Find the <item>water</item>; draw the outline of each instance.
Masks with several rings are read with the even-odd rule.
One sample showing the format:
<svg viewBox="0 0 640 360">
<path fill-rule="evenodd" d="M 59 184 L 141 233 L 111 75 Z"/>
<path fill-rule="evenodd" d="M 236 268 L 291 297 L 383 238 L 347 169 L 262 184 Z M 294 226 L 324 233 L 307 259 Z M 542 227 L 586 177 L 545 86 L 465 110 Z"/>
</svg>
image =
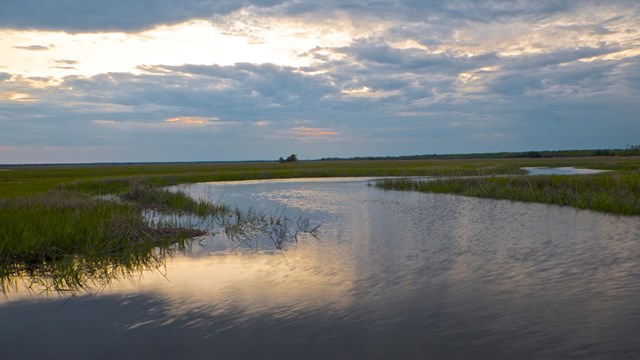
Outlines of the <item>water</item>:
<svg viewBox="0 0 640 360">
<path fill-rule="evenodd" d="M 564 167 L 553 168 L 543 167 L 526 167 L 522 169 L 527 171 L 529 175 L 586 175 L 606 172 L 609 170 L 591 169 L 586 168 Z"/>
<path fill-rule="evenodd" d="M 640 219 L 553 206 L 422 193 L 386 191 L 367 186 L 368 180 L 352 179 L 306 180 L 197 184 L 187 188 L 195 196 L 271 212 L 284 210 L 288 217 L 306 216 L 314 223 L 322 222 L 319 238 L 306 237 L 283 253 L 269 248 L 249 249 L 233 244 L 221 235 L 206 239 L 186 253 L 168 260 L 165 267 L 76 297 L 11 294 L 0 306 L 0 352 L 4 358 L 183 358 L 440 359 L 640 359 Z"/>
</svg>

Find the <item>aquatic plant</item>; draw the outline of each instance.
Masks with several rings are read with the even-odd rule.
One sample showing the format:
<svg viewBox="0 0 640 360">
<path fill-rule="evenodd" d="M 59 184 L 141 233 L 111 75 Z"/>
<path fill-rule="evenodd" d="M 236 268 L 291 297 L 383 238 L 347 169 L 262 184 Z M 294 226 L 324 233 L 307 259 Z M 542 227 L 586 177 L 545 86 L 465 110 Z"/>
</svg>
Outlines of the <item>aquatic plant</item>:
<svg viewBox="0 0 640 360">
<path fill-rule="evenodd" d="M 291 218 L 287 217 L 283 211 L 278 212 L 274 215 L 268 215 L 251 209 L 245 212 L 236 209 L 226 216 L 221 217 L 220 225 L 229 239 L 239 244 L 259 249 L 261 244 L 266 241 L 271 243 L 275 249 L 284 250 L 287 244 L 298 243 L 300 234 L 308 234 L 315 237 L 321 224 L 311 225 L 309 219 L 299 217 L 295 221 Z"/>
</svg>

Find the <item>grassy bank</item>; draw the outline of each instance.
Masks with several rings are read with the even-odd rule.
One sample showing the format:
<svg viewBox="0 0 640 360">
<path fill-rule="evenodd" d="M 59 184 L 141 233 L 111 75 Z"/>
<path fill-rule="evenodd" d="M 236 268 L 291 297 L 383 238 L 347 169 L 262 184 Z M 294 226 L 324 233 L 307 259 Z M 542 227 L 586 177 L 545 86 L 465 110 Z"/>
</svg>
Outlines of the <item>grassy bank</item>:
<svg viewBox="0 0 640 360">
<path fill-rule="evenodd" d="M 28 196 L 0 199 L 0 277 L 3 291 L 8 286 L 7 281 L 12 278 L 26 276 L 32 281 L 48 283 L 54 289 L 74 290 L 86 285 L 89 278 L 107 280 L 117 274 L 125 274 L 158 261 L 158 254 L 153 250 L 177 243 L 182 245 L 187 239 L 203 234 L 201 230 L 150 226 L 145 221 L 137 204 L 102 200 L 75 192 L 59 190 Z"/>
<path fill-rule="evenodd" d="M 303 161 L 281 164 L 276 162 L 232 163 L 127 164 L 82 165 L 14 166 L 0 166 L 0 194 L 0 198 L 48 191 L 62 186 L 71 187 L 79 191 L 93 193 L 113 193 L 126 191 L 132 179 L 139 178 L 150 184 L 162 186 L 196 182 L 301 177 L 357 176 L 460 176 L 506 174 L 522 174 L 521 167 L 532 166 L 574 166 L 626 171 L 639 168 L 640 161 L 638 157 L 597 157 L 589 158 L 574 158 L 524 159 L 455 159 L 433 160 L 386 160 L 364 161 Z"/>
<path fill-rule="evenodd" d="M 299 232 L 312 234 L 316 230 L 303 221 L 294 222 L 281 213 L 274 216 L 252 212 L 243 212 L 223 204 L 193 199 L 184 193 L 164 189 L 152 178 L 136 176 L 120 179 L 106 179 L 103 184 L 92 179 L 90 187 L 80 181 L 67 185 L 60 185 L 52 190 L 28 195 L 11 196 L 0 199 L 0 291 L 5 293 L 18 287 L 16 282 L 23 281 L 21 288 L 36 289 L 40 291 L 77 291 L 96 284 L 102 286 L 115 278 L 130 276 L 143 270 L 162 266 L 166 255 L 172 254 L 173 249 L 187 247 L 189 239 L 208 234 L 199 228 L 184 227 L 177 216 L 194 216 L 203 221 L 206 229 L 220 228 L 232 240 L 248 245 L 258 244 L 258 238 L 267 238 L 280 250 L 296 239 Z M 152 210 L 165 216 L 149 220 L 144 217 L 144 210 Z M 115 183 L 117 190 L 105 197 L 105 189 L 113 188 Z"/>
<path fill-rule="evenodd" d="M 209 181 L 226 181 L 275 178 L 353 176 L 473 175 L 519 173 L 519 164 L 510 160 L 492 160 L 468 161 L 463 160 L 395 161 L 304 161 L 280 164 L 276 162 L 188 164 L 100 165 L 10 166 L 1 167 L 4 171 L 0 171 L 0 197 L 29 194 L 46 191 L 63 186 L 87 193 L 118 193 L 126 191 L 133 178 L 143 179 L 147 183 L 160 186 Z"/>
<path fill-rule="evenodd" d="M 597 211 L 627 215 L 640 215 L 640 173 L 634 172 L 619 172 L 593 175 L 556 176 L 536 176 L 438 179 L 431 181 L 421 181 L 406 179 L 389 179 L 377 182 L 376 186 L 383 189 L 406 190 L 423 192 L 446 193 L 458 194 L 467 196 L 553 204 Z"/>
<path fill-rule="evenodd" d="M 259 214 L 241 214 L 222 204 L 193 200 L 184 194 L 165 191 L 161 187 L 185 183 L 272 178 L 349 176 L 454 176 L 468 178 L 443 180 L 427 183 L 400 180 L 383 182 L 379 186 L 391 189 L 444 192 L 495 198 L 551 203 L 623 214 L 640 214 L 640 157 L 591 157 L 542 159 L 458 159 L 430 160 L 320 161 L 285 163 L 142 164 L 19 166 L 2 166 L 0 173 L 0 278 L 4 287 L 10 276 L 42 274 L 56 288 L 82 286 L 90 278 L 109 279 L 112 274 L 124 274 L 144 266 L 161 263 L 162 253 L 169 250 L 171 244 L 183 244 L 186 239 L 202 233 L 197 230 L 180 228 L 179 225 L 147 224 L 142 214 L 143 210 L 150 209 L 163 213 L 186 214 L 202 217 L 217 217 L 231 238 L 248 241 L 257 234 L 274 240 L 275 247 L 290 230 L 294 238 L 299 230 L 313 231 L 307 224 L 302 227 L 281 215 L 275 218 Z M 573 177 L 513 177 L 473 178 L 469 176 L 511 175 L 524 174 L 520 168 L 529 166 L 575 166 L 614 170 L 607 174 Z M 107 195 L 120 201 L 112 201 L 98 195 Z"/>
</svg>

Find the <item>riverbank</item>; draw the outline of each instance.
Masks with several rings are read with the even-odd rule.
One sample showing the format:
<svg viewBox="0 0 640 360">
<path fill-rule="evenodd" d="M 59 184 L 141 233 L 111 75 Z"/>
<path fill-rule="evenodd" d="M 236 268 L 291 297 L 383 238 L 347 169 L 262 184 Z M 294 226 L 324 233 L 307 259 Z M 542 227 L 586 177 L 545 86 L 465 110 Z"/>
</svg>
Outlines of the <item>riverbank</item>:
<svg viewBox="0 0 640 360">
<path fill-rule="evenodd" d="M 508 177 L 494 177 L 454 178 L 436 179 L 432 181 L 424 181 L 408 179 L 385 179 L 376 183 L 376 187 L 387 190 L 396 190 L 456 194 L 466 196 L 551 204 L 623 215 L 640 215 L 640 173 L 620 172 L 592 175 L 547 175 Z"/>
<path fill-rule="evenodd" d="M 182 228 L 176 224 L 156 224 L 153 228 L 144 219 L 143 210 L 199 216 L 235 216 L 237 221 L 248 218 L 224 205 L 192 200 L 186 194 L 165 192 L 161 187 L 196 182 L 278 178 L 348 176 L 455 176 L 463 179 L 448 179 L 425 183 L 402 180 L 383 182 L 380 186 L 390 189 L 445 192 L 482 197 L 551 203 L 620 214 L 640 214 L 640 157 L 603 157 L 598 158 L 410 160 L 340 161 L 303 161 L 288 163 L 137 164 L 13 166 L 0 173 L 0 277 L 23 273 L 29 274 L 61 271 L 62 286 L 72 284 L 78 273 L 102 271 L 106 274 L 131 271 L 157 258 L 157 249 L 168 249 L 202 233 L 195 229 Z M 523 175 L 522 167 L 563 166 L 586 167 L 613 171 L 597 175 L 562 177 L 498 177 L 477 179 L 470 176 Z M 230 229 L 239 229 L 231 222 L 226 222 Z M 50 267 L 52 263 L 58 264 L 53 271 Z"/>
</svg>

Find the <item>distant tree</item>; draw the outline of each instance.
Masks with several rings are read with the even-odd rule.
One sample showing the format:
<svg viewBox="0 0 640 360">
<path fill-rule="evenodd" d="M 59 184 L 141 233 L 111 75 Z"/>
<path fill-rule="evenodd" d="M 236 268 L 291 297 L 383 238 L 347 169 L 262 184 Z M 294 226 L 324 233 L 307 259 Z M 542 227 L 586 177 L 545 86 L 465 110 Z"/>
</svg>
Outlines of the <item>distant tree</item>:
<svg viewBox="0 0 640 360">
<path fill-rule="evenodd" d="M 296 154 L 291 154 L 288 158 L 287 156 L 286 162 L 294 162 L 298 160 Z"/>
<path fill-rule="evenodd" d="M 285 159 L 284 160 L 281 156 L 278 161 L 281 163 L 290 162 L 294 162 L 298 161 L 297 156 L 296 154 L 292 154 Z"/>
</svg>

